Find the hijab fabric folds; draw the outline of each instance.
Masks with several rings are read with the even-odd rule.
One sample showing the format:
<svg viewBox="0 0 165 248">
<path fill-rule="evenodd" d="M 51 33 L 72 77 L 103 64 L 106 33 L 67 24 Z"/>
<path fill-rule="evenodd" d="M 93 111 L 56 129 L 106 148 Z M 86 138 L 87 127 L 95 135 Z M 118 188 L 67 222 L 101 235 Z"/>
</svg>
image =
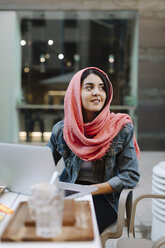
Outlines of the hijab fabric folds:
<svg viewBox="0 0 165 248">
<path fill-rule="evenodd" d="M 112 100 L 112 86 L 110 81 L 107 75 L 101 70 L 97 68 L 93 67 L 89 67 L 79 71 L 75 74 L 71 80 L 65 95 L 64 104 L 64 139 L 68 146 L 77 156 L 86 161 L 90 161 L 99 159 L 103 157 L 106 153 L 110 146 L 113 139 L 119 132 L 127 123 L 132 123 L 130 116 L 126 114 L 120 114 L 110 113 L 109 107 Z M 83 118 L 81 100 L 81 76 L 86 69 L 96 69 L 102 73 L 106 76 L 110 85 L 110 91 L 109 100 L 107 104 L 92 122 L 88 123 L 83 123 Z M 134 143 L 137 155 L 139 155 L 139 148 L 134 136 Z"/>
</svg>

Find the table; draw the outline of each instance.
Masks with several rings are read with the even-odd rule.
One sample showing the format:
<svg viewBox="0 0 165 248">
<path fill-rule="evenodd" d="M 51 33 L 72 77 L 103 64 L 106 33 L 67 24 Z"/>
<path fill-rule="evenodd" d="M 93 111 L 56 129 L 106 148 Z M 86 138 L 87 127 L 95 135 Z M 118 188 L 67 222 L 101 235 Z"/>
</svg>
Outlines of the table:
<svg viewBox="0 0 165 248">
<path fill-rule="evenodd" d="M 84 247 L 91 248 L 102 248 L 101 244 L 100 237 L 98 230 L 96 218 L 93 203 L 92 196 L 89 194 L 77 199 L 78 200 L 88 200 L 90 203 L 92 214 L 92 218 L 94 234 L 94 241 L 68 242 L 22 242 L 24 243 L 8 242 L 0 243 L 0 247 L 3 248 L 16 248 L 24 246 L 24 247 L 37 248 L 43 247 L 44 248 L 48 247 L 61 248 L 86 248 Z M 28 200 L 28 196 L 16 193 L 10 192 L 5 191 L 3 195 L 1 196 L 0 197 L 0 202 L 12 208 L 12 209 L 16 209 L 16 208 L 21 201 L 26 201 Z M 8 215 L 5 215 L 5 217 L 2 222 L 1 220 L 0 223 L 0 236 L 5 228 L 5 227 L 9 220 L 12 216 Z"/>
</svg>

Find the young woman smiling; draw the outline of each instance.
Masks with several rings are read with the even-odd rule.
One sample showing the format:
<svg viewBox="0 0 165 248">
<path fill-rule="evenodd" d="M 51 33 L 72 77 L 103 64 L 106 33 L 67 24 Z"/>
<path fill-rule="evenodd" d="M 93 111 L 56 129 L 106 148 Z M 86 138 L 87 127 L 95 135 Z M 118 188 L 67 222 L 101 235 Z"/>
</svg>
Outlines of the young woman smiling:
<svg viewBox="0 0 165 248">
<path fill-rule="evenodd" d="M 64 101 L 64 119 L 56 124 L 53 128 L 51 136 L 48 145 L 51 148 L 56 165 L 61 157 L 63 157 L 65 167 L 60 176 L 61 181 L 86 185 L 92 185 L 98 188 L 93 194 L 93 199 L 100 233 L 108 226 L 116 220 L 118 209 L 118 201 L 120 193 L 123 188 L 133 188 L 137 183 L 139 179 L 137 156 L 140 154 L 139 148 L 135 139 L 134 128 L 130 116 L 126 114 L 117 114 L 109 112 L 113 94 L 112 85 L 107 75 L 100 69 L 93 67 L 89 67 L 77 72 L 72 79 L 67 89 Z"/>
</svg>

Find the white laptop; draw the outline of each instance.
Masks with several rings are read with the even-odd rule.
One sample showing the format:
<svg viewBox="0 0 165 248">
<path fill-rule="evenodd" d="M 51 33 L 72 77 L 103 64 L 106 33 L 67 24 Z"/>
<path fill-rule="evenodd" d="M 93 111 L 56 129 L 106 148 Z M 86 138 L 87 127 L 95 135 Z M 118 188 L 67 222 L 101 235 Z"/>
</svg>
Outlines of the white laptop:
<svg viewBox="0 0 165 248">
<path fill-rule="evenodd" d="M 52 176 L 56 169 L 52 153 L 50 148 L 45 146 L 41 146 L 27 145 L 18 144 L 0 143 L 0 185 L 5 185 L 9 191 L 30 195 L 30 186 L 36 183 L 42 183 L 51 181 Z M 78 185 L 67 183 L 61 183 L 60 184 L 62 188 L 64 188 L 66 192 L 66 198 L 76 198 L 89 193 L 97 189 L 93 188 L 95 187 Z"/>
</svg>

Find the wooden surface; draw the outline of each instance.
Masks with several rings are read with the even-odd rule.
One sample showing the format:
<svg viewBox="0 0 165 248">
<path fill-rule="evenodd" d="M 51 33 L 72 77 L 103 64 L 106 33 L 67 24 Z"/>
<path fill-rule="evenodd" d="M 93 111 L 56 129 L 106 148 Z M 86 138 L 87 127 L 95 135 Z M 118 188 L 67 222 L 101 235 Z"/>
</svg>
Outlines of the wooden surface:
<svg viewBox="0 0 165 248">
<path fill-rule="evenodd" d="M 91 211 L 89 201 L 81 201 L 65 200 L 64 209 L 63 225 L 61 234 L 54 238 L 41 238 L 36 235 L 35 227 L 35 223 L 30 221 L 29 217 L 28 208 L 27 202 L 21 202 L 15 211 L 12 218 L 6 227 L 1 237 L 1 242 L 14 242 L 31 241 L 35 242 L 36 241 L 89 241 L 94 239 Z"/>
<path fill-rule="evenodd" d="M 75 225 L 75 220 L 76 222 L 75 215 L 75 201 L 73 200 L 65 200 L 63 216 L 63 226 L 71 226 Z M 35 221 L 31 219 L 30 218 L 29 214 L 28 214 L 24 223 L 26 227 L 27 226 L 35 226 Z M 19 205 L 20 208 L 24 208 L 22 209 L 23 215 L 25 212 L 28 213 L 27 206 L 27 205 L 25 202 Z M 20 209 L 19 210 L 20 212 Z"/>
</svg>

